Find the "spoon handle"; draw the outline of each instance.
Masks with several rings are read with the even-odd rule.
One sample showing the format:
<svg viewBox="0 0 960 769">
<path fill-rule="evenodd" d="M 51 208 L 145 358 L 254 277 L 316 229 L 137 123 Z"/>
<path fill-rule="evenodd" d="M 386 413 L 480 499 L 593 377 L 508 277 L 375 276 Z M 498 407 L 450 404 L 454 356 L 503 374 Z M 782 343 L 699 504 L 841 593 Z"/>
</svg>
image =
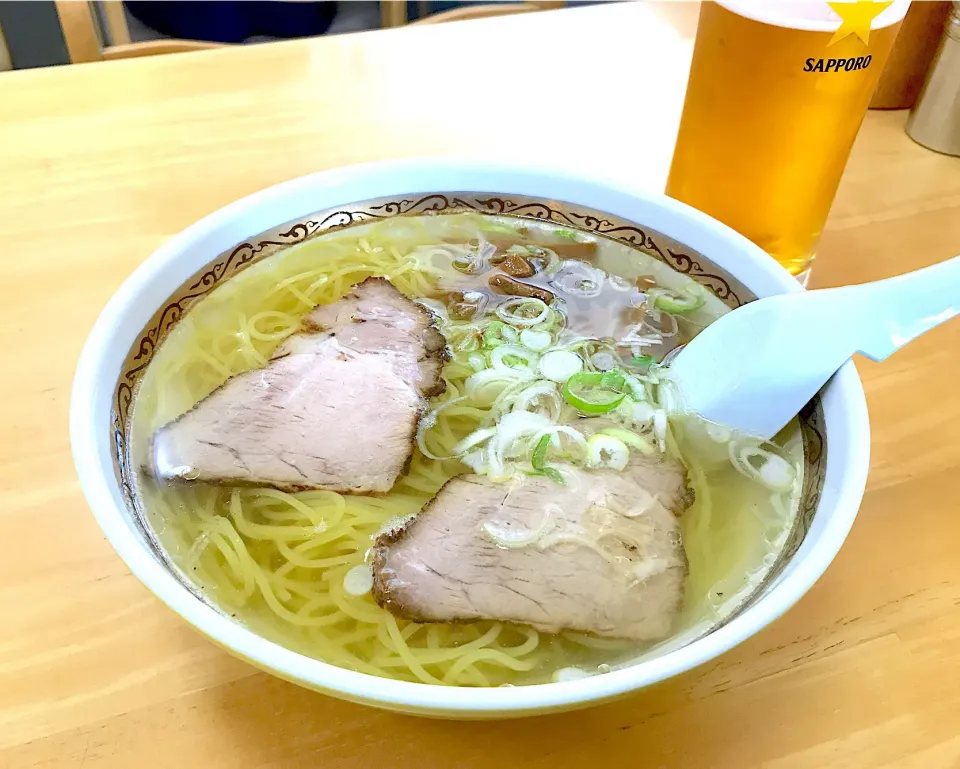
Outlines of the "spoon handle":
<svg viewBox="0 0 960 769">
<path fill-rule="evenodd" d="M 778 432 L 856 351 L 879 362 L 918 336 L 957 315 L 960 310 L 960 256 L 931 267 L 875 283 L 781 294 L 750 302 L 717 320 L 692 339 L 671 365 L 671 373 L 687 409 L 707 419 L 751 435 L 769 438 Z"/>
<path fill-rule="evenodd" d="M 917 337 L 957 315 L 960 310 L 960 255 L 918 271 L 869 284 L 842 289 L 856 294 L 856 302 L 861 309 L 862 335 L 857 350 L 874 361 L 881 361 Z"/>
</svg>

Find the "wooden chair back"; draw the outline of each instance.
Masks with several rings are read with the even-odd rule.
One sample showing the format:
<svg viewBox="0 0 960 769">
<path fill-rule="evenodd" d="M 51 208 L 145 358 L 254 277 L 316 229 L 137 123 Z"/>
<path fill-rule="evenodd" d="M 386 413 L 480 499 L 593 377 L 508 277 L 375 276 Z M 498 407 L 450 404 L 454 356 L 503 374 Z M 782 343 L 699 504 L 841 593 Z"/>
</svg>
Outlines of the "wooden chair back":
<svg viewBox="0 0 960 769">
<path fill-rule="evenodd" d="M 106 30 L 102 29 L 93 2 L 70 0 L 56 0 L 55 4 L 71 63 L 89 62 L 201 50 L 224 47 L 219 43 L 185 40 L 160 40 L 132 43 L 121 0 L 102 0 Z M 104 37 L 110 41 L 105 43 Z"/>
<path fill-rule="evenodd" d="M 160 40 L 132 43 L 121 0 L 102 0 L 105 31 L 92 2 L 75 0 L 54 0 L 71 63 L 88 62 L 202 50 L 223 47 L 220 43 L 186 40 Z M 412 24 L 431 24 L 559 8 L 565 5 L 564 0 L 531 0 L 517 3 L 473 3 L 457 8 L 424 16 Z M 396 27 L 408 24 L 406 0 L 380 0 L 382 27 Z M 428 7 L 428 3 L 422 2 L 421 9 Z"/>
</svg>

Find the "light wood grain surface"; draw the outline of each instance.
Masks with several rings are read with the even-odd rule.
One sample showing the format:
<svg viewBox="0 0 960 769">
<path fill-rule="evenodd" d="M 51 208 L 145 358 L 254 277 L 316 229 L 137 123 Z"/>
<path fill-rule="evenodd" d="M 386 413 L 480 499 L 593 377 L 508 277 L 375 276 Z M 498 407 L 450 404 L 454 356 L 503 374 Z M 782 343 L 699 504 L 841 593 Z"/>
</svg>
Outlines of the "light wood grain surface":
<svg viewBox="0 0 960 769">
<path fill-rule="evenodd" d="M 531 158 L 662 189 L 679 115 L 696 20 L 695 6 L 607 6 L 208 52 L 0 74 L 0 768 L 81 767 L 85 769 L 300 767 L 614 767 L 930 769 L 960 768 L 960 390 L 960 322 L 939 328 L 883 364 L 861 364 L 874 429 L 872 473 L 860 516 L 840 556 L 813 590 L 778 623 L 712 664 L 620 702 L 578 713 L 501 723 L 456 723 L 407 718 L 335 701 L 271 678 L 209 644 L 152 597 L 128 572 L 101 535 L 81 496 L 67 445 L 69 383 L 84 337 L 107 298 L 139 262 L 179 229 L 242 195 L 308 172 L 356 161 L 405 155 L 479 152 L 502 159 Z M 925 151 L 903 135 L 904 113 L 868 114 L 847 169 L 818 257 L 813 282 L 834 285 L 880 278 L 935 262 L 960 252 L 960 161 Z"/>
</svg>

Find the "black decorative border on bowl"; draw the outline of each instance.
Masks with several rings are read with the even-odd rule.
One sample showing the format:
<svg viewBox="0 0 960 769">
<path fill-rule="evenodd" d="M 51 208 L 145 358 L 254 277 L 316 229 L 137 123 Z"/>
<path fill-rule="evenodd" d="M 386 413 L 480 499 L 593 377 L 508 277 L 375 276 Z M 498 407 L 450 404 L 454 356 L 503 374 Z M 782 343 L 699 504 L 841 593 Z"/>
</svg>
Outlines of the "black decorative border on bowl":
<svg viewBox="0 0 960 769">
<path fill-rule="evenodd" d="M 130 409 L 142 376 L 159 346 L 188 311 L 219 286 L 248 267 L 288 247 L 323 234 L 394 217 L 473 212 L 549 222 L 601 236 L 641 251 L 701 284 L 732 310 L 758 297 L 741 282 L 703 256 L 662 233 L 606 213 L 575 204 L 522 196 L 458 192 L 442 192 L 380 199 L 324 210 L 302 219 L 290 221 L 254 236 L 222 253 L 184 282 L 147 324 L 125 358 L 114 392 L 110 427 L 114 446 L 114 469 L 125 503 L 133 520 L 156 556 L 190 591 L 206 602 L 195 586 L 186 581 L 164 553 L 138 502 L 129 452 Z M 796 520 L 776 564 L 753 594 L 725 620 L 724 625 L 755 602 L 775 580 L 799 548 L 812 523 L 823 486 L 826 463 L 826 447 L 823 411 L 817 396 L 807 407 L 800 417 L 806 460 L 803 489 Z"/>
</svg>

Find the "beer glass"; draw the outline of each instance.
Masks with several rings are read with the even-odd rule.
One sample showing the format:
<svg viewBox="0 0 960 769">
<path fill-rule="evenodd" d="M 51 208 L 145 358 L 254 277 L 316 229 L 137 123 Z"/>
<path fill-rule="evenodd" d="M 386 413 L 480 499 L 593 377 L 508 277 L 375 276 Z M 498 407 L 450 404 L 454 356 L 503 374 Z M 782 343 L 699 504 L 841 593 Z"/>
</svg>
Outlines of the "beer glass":
<svg viewBox="0 0 960 769">
<path fill-rule="evenodd" d="M 909 2 L 904 0 L 882 3 L 770 2 L 706 2 L 702 4 L 687 92 L 666 193 L 723 221 L 762 247 L 793 274 L 805 280 L 851 148 Z"/>
</svg>

